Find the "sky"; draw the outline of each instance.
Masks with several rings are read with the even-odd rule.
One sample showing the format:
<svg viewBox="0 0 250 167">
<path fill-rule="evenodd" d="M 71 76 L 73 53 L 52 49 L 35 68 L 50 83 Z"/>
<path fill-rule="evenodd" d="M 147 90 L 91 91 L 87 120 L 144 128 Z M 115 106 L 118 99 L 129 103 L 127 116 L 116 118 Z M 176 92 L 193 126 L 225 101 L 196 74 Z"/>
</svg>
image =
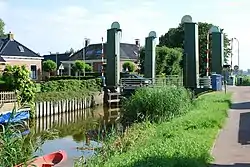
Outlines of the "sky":
<svg viewBox="0 0 250 167">
<path fill-rule="evenodd" d="M 100 43 L 102 36 L 106 42 L 106 32 L 114 21 L 119 21 L 122 31 L 122 42 L 133 43 L 138 38 L 143 46 L 146 37 L 151 30 L 156 31 L 158 37 L 166 33 L 169 28 L 177 27 L 181 19 L 185 15 L 191 15 L 194 22 L 208 22 L 223 28 L 224 32 L 228 34 L 230 38 L 238 38 L 240 45 L 240 69 L 250 69 L 250 59 L 248 51 L 248 38 L 250 38 L 249 27 L 249 21 L 244 21 L 250 17 L 250 0 L 187 0 L 189 1 L 180 0 L 94 0 L 89 1 L 85 0 L 0 0 L 0 18 L 6 23 L 5 32 L 11 32 L 15 35 L 15 39 L 34 51 L 42 54 L 46 54 L 60 52 L 64 52 L 72 48 L 76 50 L 81 49 L 83 45 L 84 38 L 89 38 L 91 43 Z M 238 64 L 237 43 L 235 40 L 233 49 L 233 65 Z"/>
</svg>

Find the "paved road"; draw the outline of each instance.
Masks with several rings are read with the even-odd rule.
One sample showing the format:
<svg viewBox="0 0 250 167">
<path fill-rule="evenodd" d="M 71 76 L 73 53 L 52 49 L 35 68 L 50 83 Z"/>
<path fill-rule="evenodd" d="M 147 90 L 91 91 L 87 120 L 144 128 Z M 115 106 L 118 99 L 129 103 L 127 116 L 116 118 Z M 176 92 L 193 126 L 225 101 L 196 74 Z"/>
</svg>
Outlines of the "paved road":
<svg viewBox="0 0 250 167">
<path fill-rule="evenodd" d="M 233 100 L 232 98 L 233 103 L 229 112 L 229 117 L 224 128 L 220 133 L 216 141 L 215 146 L 213 150 L 213 155 L 215 158 L 215 163 L 213 163 L 217 165 L 212 165 L 212 167 L 250 167 L 250 87 L 232 87 L 228 89 L 233 92 Z"/>
</svg>

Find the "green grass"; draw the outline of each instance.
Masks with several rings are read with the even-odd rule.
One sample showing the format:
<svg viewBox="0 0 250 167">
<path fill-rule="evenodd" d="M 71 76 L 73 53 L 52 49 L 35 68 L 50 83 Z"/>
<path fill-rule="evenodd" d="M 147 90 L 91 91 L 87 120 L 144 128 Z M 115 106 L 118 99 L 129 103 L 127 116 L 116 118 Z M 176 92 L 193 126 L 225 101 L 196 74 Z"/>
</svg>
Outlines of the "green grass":
<svg viewBox="0 0 250 167">
<path fill-rule="evenodd" d="M 227 116 L 227 111 L 229 108 L 231 94 L 226 95 L 222 93 L 210 93 L 200 96 L 193 104 L 190 111 L 183 115 L 172 120 L 159 123 L 152 123 L 146 122 L 134 124 L 121 136 L 112 136 L 104 145 L 104 146 L 95 157 L 88 161 L 88 166 L 117 167 L 149 167 L 153 166 L 158 167 L 206 167 L 208 163 L 212 161 L 212 158 L 210 152 L 212 146 L 219 129 L 223 126 L 224 121 Z M 81 162 L 75 166 L 84 166 Z"/>
</svg>

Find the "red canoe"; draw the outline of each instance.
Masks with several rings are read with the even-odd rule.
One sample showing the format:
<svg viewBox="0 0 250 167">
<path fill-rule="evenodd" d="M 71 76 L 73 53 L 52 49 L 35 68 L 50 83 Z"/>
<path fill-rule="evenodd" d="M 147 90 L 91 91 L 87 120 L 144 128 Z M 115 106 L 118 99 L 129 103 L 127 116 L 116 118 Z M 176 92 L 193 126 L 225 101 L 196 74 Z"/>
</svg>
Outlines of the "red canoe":
<svg viewBox="0 0 250 167">
<path fill-rule="evenodd" d="M 30 161 L 25 164 L 24 163 L 22 164 L 17 165 L 14 167 L 35 167 L 33 166 L 40 167 L 52 167 L 64 161 L 67 157 L 67 155 L 65 151 L 60 150 L 56 152 L 55 152 L 39 157 L 36 158 Z"/>
</svg>

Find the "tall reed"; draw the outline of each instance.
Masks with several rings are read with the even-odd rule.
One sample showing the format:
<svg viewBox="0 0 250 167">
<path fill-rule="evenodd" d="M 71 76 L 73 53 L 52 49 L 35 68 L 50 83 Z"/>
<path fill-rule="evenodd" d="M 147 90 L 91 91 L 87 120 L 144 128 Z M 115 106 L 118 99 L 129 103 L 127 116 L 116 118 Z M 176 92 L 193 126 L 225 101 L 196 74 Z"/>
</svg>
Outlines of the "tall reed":
<svg viewBox="0 0 250 167">
<path fill-rule="evenodd" d="M 12 167 L 18 164 L 27 162 L 29 160 L 33 158 L 34 158 L 33 153 L 39 149 L 46 140 L 53 138 L 57 136 L 57 132 L 53 132 L 48 130 L 37 136 L 34 131 L 34 127 L 32 127 L 28 126 L 34 124 L 34 120 L 29 120 L 29 124 L 25 121 L 20 121 L 19 123 L 15 123 L 15 124 L 9 122 L 5 124 L 4 125 L 0 124 L 0 167 Z M 25 130 L 29 130 L 29 134 L 25 135 L 21 133 Z M 15 108 L 12 112 L 13 117 L 16 112 Z"/>
<path fill-rule="evenodd" d="M 157 87 L 151 88 L 151 87 L 139 89 L 134 95 L 125 102 L 122 108 L 123 119 L 122 122 L 130 122 L 147 120 L 155 122 L 163 121 L 168 120 L 174 117 L 186 112 L 190 106 L 191 102 L 191 93 L 183 87 L 169 86 L 162 87 Z"/>
</svg>

